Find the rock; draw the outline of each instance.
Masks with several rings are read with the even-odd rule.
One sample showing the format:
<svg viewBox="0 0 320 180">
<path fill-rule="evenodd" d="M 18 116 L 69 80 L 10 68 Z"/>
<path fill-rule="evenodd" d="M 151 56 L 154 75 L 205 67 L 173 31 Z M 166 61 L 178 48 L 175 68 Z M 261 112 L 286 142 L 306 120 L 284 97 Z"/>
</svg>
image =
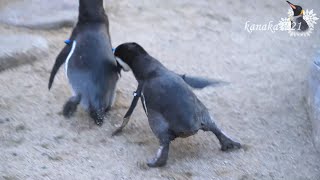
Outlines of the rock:
<svg viewBox="0 0 320 180">
<path fill-rule="evenodd" d="M 47 41 L 43 38 L 39 36 L 30 35 L 26 34 L 21 34 L 17 35 L 11 34 L 4 34 L 0 35 L 0 71 L 20 65 L 33 62 L 33 61 L 37 60 L 41 57 L 47 55 L 48 47 Z"/>
<path fill-rule="evenodd" d="M 10 3 L 0 11 L 0 22 L 11 25 L 22 27 L 26 27 L 32 29 L 57 29 L 63 27 L 71 27 L 73 26 L 78 14 L 78 1 L 74 0 L 24 0 Z"/>
<path fill-rule="evenodd" d="M 58 29 L 64 27 L 73 27 L 77 20 L 78 12 L 79 0 L 19 0 L 12 3 L 8 3 L 5 7 L 0 10 L 0 23 L 21 27 L 24 27 L 32 29 L 43 29 L 41 30 Z M 111 0 L 104 0 L 104 5 L 107 6 L 107 12 L 111 11 L 116 7 L 113 7 Z"/>
<path fill-rule="evenodd" d="M 313 130 L 313 134 L 315 146 L 320 153 L 320 55 L 317 60 L 313 62 L 311 69 L 310 74 L 308 78 L 308 96 L 307 100 L 308 104 L 308 110 L 310 117 L 312 121 Z"/>
</svg>

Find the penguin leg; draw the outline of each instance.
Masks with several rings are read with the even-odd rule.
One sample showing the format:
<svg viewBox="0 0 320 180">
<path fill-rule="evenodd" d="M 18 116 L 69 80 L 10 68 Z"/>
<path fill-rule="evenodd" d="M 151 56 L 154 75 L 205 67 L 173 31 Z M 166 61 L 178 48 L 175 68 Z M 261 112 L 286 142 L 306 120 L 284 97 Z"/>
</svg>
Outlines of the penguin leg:
<svg viewBox="0 0 320 180">
<path fill-rule="evenodd" d="M 96 125 L 101 126 L 102 126 L 104 119 L 105 113 L 105 109 L 95 110 L 97 109 L 91 109 L 90 111 L 90 115 L 93 120 L 95 121 Z"/>
<path fill-rule="evenodd" d="M 166 121 L 161 114 L 150 110 L 149 114 L 149 118 L 148 118 L 150 126 L 152 130 L 159 140 L 160 146 L 158 150 L 157 151 L 156 156 L 147 162 L 148 167 L 160 167 L 165 165 L 168 159 L 169 147 L 170 142 L 175 139 L 174 135 L 170 132 L 168 123 Z"/>
<path fill-rule="evenodd" d="M 70 118 L 76 111 L 77 107 L 79 104 L 81 100 L 81 95 L 79 94 L 75 96 L 73 96 L 70 98 L 69 99 L 65 104 L 63 108 L 63 114 L 66 118 Z"/>
<path fill-rule="evenodd" d="M 241 148 L 241 144 L 237 142 L 234 141 L 225 134 L 218 128 L 214 122 L 210 120 L 210 121 L 206 122 L 208 123 L 203 124 L 202 130 L 206 131 L 210 131 L 214 133 L 218 139 L 220 143 L 222 152 L 223 151 L 227 151 L 235 149 L 239 149 Z"/>
</svg>

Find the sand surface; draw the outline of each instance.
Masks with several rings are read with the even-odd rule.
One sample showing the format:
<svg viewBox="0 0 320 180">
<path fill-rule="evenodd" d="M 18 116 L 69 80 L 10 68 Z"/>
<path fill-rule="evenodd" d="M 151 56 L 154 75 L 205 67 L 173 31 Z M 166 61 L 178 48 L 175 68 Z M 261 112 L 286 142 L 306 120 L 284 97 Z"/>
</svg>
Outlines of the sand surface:
<svg viewBox="0 0 320 180">
<path fill-rule="evenodd" d="M 48 78 L 56 56 L 64 45 L 63 41 L 69 36 L 71 28 L 49 31 L 31 30 L 4 25 L 0 25 L 0 33 L 27 33 L 44 36 L 50 45 L 48 55 L 35 63 L 8 70 L 0 73 L 0 179 L 142 179 L 204 179 L 235 180 L 276 180 L 280 179 L 295 180 L 320 180 L 320 156 L 316 151 L 312 142 L 312 129 L 306 107 L 306 78 L 313 57 L 320 48 L 320 26 L 316 25 L 315 31 L 311 37 L 290 37 L 287 32 L 255 32 L 250 34 L 244 30 L 245 22 L 261 23 L 276 22 L 287 15 L 288 6 L 285 1 L 257 1 L 251 0 L 235 1 L 197 0 L 199 1 L 181 0 L 126 0 L 116 1 L 109 0 L 110 4 L 106 4 L 111 26 L 110 30 L 114 47 L 126 41 L 136 41 L 169 68 L 180 73 L 220 79 L 231 83 L 227 86 L 194 91 L 215 117 L 217 124 L 232 137 L 244 144 L 243 149 L 229 153 L 221 152 L 218 141 L 213 134 L 201 132 L 194 136 L 186 139 L 177 139 L 172 143 L 167 167 L 151 169 L 146 166 L 145 162 L 154 155 L 158 146 L 157 140 L 149 128 L 146 117 L 140 105 L 134 113 L 130 122 L 121 136 L 111 137 L 112 131 L 118 126 L 130 103 L 137 84 L 131 73 L 124 73 L 119 85 L 117 102 L 106 118 L 103 127 L 98 127 L 81 108 L 72 119 L 65 119 L 61 114 L 62 106 L 71 94 L 62 67 L 50 92 L 47 89 Z M 302 3 L 320 15 L 320 1 L 307 0 Z"/>
</svg>

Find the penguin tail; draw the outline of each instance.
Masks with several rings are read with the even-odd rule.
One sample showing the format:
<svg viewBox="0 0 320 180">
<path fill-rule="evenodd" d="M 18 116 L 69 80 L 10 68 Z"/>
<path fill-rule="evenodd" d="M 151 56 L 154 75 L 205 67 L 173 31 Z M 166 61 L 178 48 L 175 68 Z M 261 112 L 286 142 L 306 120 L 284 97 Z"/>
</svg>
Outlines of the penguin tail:
<svg viewBox="0 0 320 180">
<path fill-rule="evenodd" d="M 187 84 L 193 88 L 198 89 L 202 89 L 208 87 L 215 87 L 229 85 L 230 83 L 223 81 L 220 80 L 210 79 L 198 77 L 183 75 L 179 75 Z"/>
</svg>

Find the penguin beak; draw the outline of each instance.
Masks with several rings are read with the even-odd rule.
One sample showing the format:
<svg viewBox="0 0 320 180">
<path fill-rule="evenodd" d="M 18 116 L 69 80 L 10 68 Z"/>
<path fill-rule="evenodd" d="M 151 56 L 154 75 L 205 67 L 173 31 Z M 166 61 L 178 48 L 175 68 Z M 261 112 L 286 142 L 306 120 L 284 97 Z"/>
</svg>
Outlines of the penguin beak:
<svg viewBox="0 0 320 180">
<path fill-rule="evenodd" d="M 291 7 L 291 8 L 295 10 L 296 8 L 297 7 L 288 1 L 287 2 Z"/>
<path fill-rule="evenodd" d="M 131 71 L 130 70 L 130 68 L 128 64 L 126 63 L 121 59 L 115 56 L 115 58 L 118 63 L 125 72 Z"/>
</svg>

